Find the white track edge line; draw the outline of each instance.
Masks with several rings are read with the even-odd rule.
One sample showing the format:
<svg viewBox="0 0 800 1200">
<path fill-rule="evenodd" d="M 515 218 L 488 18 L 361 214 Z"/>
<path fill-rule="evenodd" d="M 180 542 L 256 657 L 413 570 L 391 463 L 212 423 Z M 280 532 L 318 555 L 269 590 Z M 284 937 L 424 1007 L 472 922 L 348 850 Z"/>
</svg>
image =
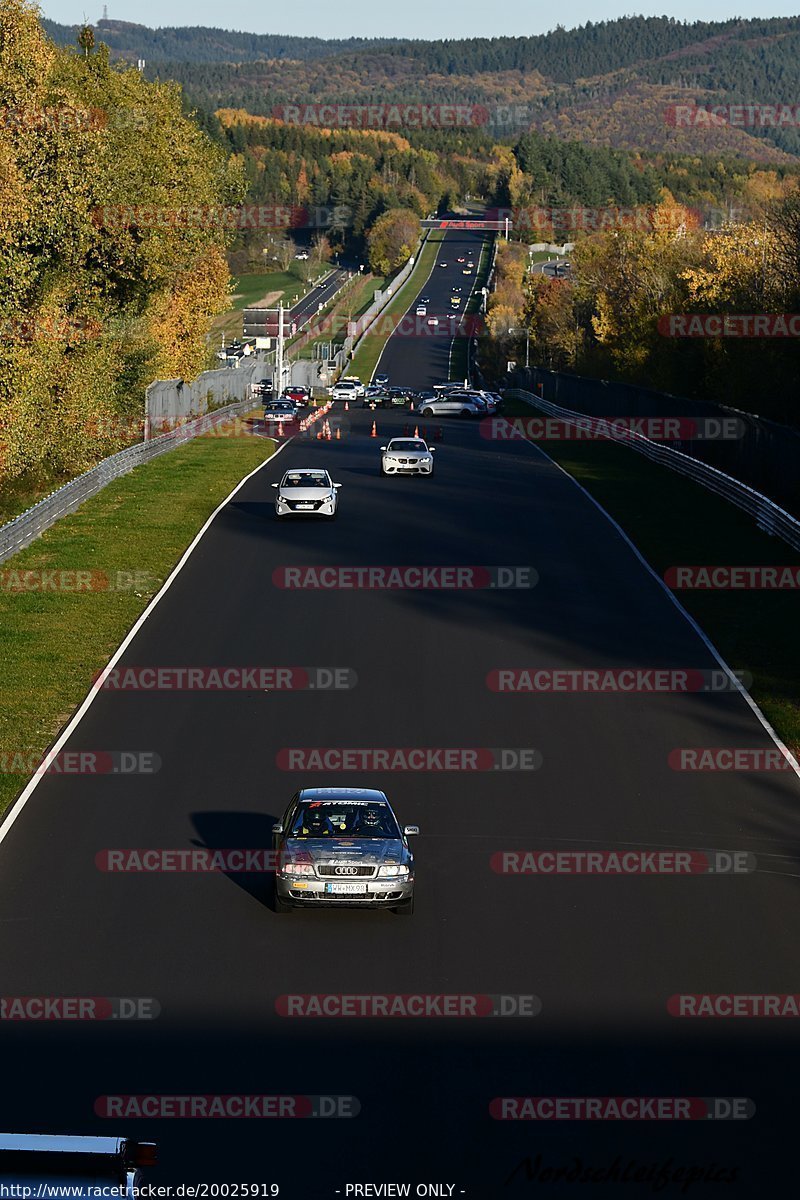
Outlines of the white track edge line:
<svg viewBox="0 0 800 1200">
<path fill-rule="evenodd" d="M 279 446 L 271 455 L 238 482 L 234 488 L 212 513 L 195 536 L 159 590 L 137 619 L 100 674 L 102 678 L 116 663 L 164 596 L 215 519 L 245 484 L 277 456 L 294 439 L 290 438 Z M 43 761 L 47 763 L 51 761 L 71 735 L 102 689 L 96 681 L 76 711 L 46 754 Z M 47 773 L 40 770 L 28 783 L 16 801 L 0 821 L 0 844 L 2 844 L 33 793 Z"/>
<path fill-rule="evenodd" d="M 779 736 L 762 711 L 696 620 L 681 603 L 620 525 L 594 496 L 573 476 L 555 460 L 537 445 L 526 443 L 540 454 L 580 490 L 611 524 L 639 561 L 656 581 L 735 685 L 736 689 L 751 709 L 769 736 L 780 750 L 796 775 L 800 779 L 800 765 L 794 755 Z"/>
</svg>

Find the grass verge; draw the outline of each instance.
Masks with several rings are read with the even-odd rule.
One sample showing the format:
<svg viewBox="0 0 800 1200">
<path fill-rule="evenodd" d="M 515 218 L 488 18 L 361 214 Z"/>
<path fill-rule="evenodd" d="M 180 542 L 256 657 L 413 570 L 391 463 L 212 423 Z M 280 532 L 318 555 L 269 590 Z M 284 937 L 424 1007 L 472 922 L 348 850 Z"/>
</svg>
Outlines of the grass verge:
<svg viewBox="0 0 800 1200">
<path fill-rule="evenodd" d="M 87 693 L 94 673 L 102 668 L 162 583 L 205 520 L 243 476 L 272 454 L 275 442 L 260 438 L 222 436 L 224 428 L 167 453 L 110 484 L 75 513 L 60 520 L 36 542 L 0 566 L 0 635 L 3 647 L 0 676 L 3 701 L 0 713 L 0 814 L 23 788 L 36 763 Z M 26 582 L 11 572 L 94 572 L 88 579 L 55 576 L 53 590 L 13 590 Z M 56 590 L 63 581 L 98 590 Z"/>
<path fill-rule="evenodd" d="M 692 565 L 783 565 L 800 568 L 800 556 L 781 540 L 760 531 L 752 519 L 728 502 L 668 468 L 652 463 L 629 448 L 608 442 L 541 442 L 542 449 L 590 492 L 625 531 L 661 578 L 670 567 Z M 797 590 L 691 590 L 681 589 L 674 593 L 685 609 L 692 615 L 731 668 L 753 675 L 751 694 L 782 740 L 797 754 L 800 749 L 800 641 L 797 637 Z M 538 412 L 516 398 L 503 401 L 503 415 L 528 417 Z"/>
<path fill-rule="evenodd" d="M 378 324 L 382 332 L 375 334 L 368 334 L 363 337 L 350 364 L 346 367 L 346 374 L 356 376 L 365 382 L 370 382 L 391 331 L 389 318 L 402 316 L 408 308 L 417 291 L 432 269 L 445 231 L 435 230 L 429 232 L 409 277 L 391 301 L 381 312 Z"/>
</svg>

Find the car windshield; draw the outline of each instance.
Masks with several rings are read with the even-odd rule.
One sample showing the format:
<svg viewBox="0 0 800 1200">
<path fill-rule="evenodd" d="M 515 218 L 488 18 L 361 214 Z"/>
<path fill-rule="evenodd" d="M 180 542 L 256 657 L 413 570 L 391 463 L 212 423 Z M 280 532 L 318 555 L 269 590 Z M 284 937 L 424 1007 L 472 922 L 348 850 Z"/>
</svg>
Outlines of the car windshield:
<svg viewBox="0 0 800 1200">
<path fill-rule="evenodd" d="M 285 475 L 282 486 L 287 488 L 302 487 L 329 487 L 330 485 L 327 473 L 322 471 L 299 471 L 295 472 L 290 472 Z"/>
<path fill-rule="evenodd" d="M 309 802 L 301 806 L 293 821 L 289 836 L 296 838 L 338 837 L 357 838 L 381 838 L 400 839 L 401 835 L 396 820 L 387 805 L 375 802 L 344 799 L 340 801 Z"/>
<path fill-rule="evenodd" d="M 425 442 L 421 440 L 411 439 L 394 439 L 389 444 L 388 449 L 394 451 L 425 451 L 427 448 Z"/>
</svg>

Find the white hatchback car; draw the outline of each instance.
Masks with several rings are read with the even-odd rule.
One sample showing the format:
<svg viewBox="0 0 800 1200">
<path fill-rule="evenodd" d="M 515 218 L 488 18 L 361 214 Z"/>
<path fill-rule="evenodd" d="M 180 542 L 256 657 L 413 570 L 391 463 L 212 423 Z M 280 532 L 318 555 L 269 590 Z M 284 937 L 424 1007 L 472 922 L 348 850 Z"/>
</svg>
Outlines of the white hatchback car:
<svg viewBox="0 0 800 1200">
<path fill-rule="evenodd" d="M 433 457 L 434 448 L 429 446 L 422 438 L 401 437 L 393 439 L 385 446 L 381 446 L 381 463 L 380 472 L 382 476 L 397 474 L 415 474 L 432 475 L 434 470 Z"/>
<path fill-rule="evenodd" d="M 286 472 L 280 483 L 273 483 L 272 487 L 278 489 L 275 501 L 276 517 L 297 516 L 318 516 L 332 519 L 336 517 L 338 506 L 338 490 L 342 484 L 332 482 L 330 474 L 325 469 L 297 468 Z"/>
</svg>

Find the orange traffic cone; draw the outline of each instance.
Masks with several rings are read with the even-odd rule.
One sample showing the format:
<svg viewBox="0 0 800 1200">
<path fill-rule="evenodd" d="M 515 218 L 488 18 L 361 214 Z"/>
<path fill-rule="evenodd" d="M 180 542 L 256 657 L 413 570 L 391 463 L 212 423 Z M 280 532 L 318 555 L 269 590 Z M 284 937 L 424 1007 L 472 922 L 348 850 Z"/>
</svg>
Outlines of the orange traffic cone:
<svg viewBox="0 0 800 1200">
<path fill-rule="evenodd" d="M 278 432 L 277 436 L 279 437 L 283 437 L 284 435 L 283 425 L 281 421 L 279 421 L 278 428 Z"/>
<path fill-rule="evenodd" d="M 419 437 L 419 428 L 418 424 L 415 428 L 414 433 L 414 437 Z"/>
<path fill-rule="evenodd" d="M 345 401 L 344 410 L 347 411 L 349 411 L 349 403 L 346 399 Z"/>
<path fill-rule="evenodd" d="M 341 438 L 340 428 L 337 426 L 335 437 L 336 440 L 340 440 Z"/>
<path fill-rule="evenodd" d="M 373 421 L 372 428 L 370 436 L 373 438 L 377 437 L 376 421 Z"/>
<path fill-rule="evenodd" d="M 317 434 L 317 440 L 321 440 L 323 436 L 322 430 L 319 430 Z"/>
</svg>

